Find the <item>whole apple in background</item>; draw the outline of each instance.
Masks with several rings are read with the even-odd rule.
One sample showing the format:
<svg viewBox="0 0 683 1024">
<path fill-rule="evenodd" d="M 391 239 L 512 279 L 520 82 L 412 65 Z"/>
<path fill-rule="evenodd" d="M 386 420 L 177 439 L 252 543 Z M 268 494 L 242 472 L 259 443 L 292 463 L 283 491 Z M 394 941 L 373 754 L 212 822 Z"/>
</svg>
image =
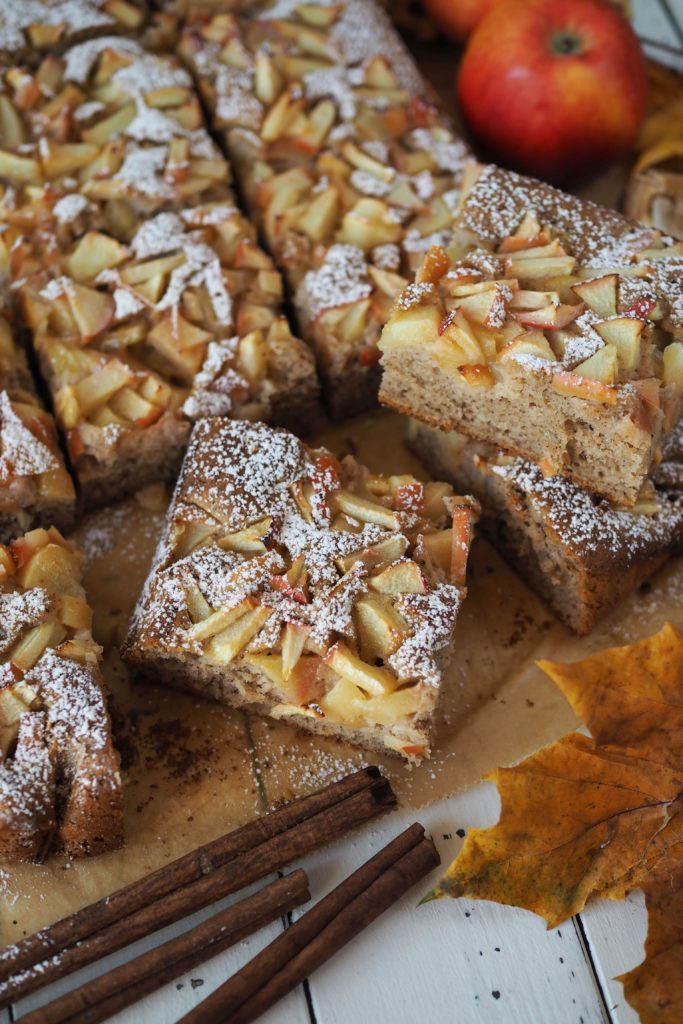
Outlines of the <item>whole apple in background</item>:
<svg viewBox="0 0 683 1024">
<path fill-rule="evenodd" d="M 558 184 L 585 176 L 624 156 L 633 144 L 646 109 L 647 87 L 645 60 L 638 40 L 626 18 L 605 0 L 503 0 L 480 23 L 469 40 L 459 72 L 458 97 L 470 130 L 500 163 Z"/>
<path fill-rule="evenodd" d="M 431 19 L 443 33 L 458 42 L 464 42 L 479 22 L 493 7 L 499 0 L 423 0 L 423 5 Z"/>
</svg>

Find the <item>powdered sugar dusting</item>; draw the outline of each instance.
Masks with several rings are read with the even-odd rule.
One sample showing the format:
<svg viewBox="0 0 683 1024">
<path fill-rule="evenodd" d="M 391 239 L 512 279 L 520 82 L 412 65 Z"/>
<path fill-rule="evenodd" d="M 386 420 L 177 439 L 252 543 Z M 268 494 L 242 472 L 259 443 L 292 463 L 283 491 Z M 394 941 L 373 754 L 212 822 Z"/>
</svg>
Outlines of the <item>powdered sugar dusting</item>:
<svg viewBox="0 0 683 1024">
<path fill-rule="evenodd" d="M 214 416 L 229 415 L 233 410 L 235 392 L 248 392 L 249 386 L 246 380 L 235 369 L 235 359 L 237 350 L 238 338 L 234 337 L 218 342 L 210 342 L 207 350 L 207 354 L 201 369 L 194 379 L 191 393 L 183 404 L 183 411 L 191 420 L 206 416 Z"/>
<path fill-rule="evenodd" d="M 69 223 L 76 219 L 79 215 L 88 209 L 90 204 L 87 198 L 76 193 L 71 193 L 60 198 L 54 205 L 53 210 L 58 222 L 61 224 Z"/>
<path fill-rule="evenodd" d="M 491 471 L 507 480 L 522 491 L 546 516 L 553 529 L 566 545 L 580 550 L 584 557 L 618 556 L 628 564 L 647 551 L 669 547 L 675 537 L 683 537 L 683 495 L 660 494 L 658 502 L 659 510 L 655 515 L 644 515 L 616 508 L 566 478 L 558 476 L 544 477 L 538 466 L 520 459 L 500 464 L 490 463 Z"/>
<path fill-rule="evenodd" d="M 0 483 L 6 483 L 17 475 L 31 477 L 59 468 L 59 462 L 47 446 L 28 429 L 14 410 L 7 392 L 3 391 L 0 394 Z"/>
<path fill-rule="evenodd" d="M 312 317 L 327 309 L 361 301 L 372 295 L 372 287 L 369 280 L 367 263 L 363 251 L 355 246 L 346 244 L 334 244 L 327 252 L 321 266 L 316 270 L 308 272 L 302 284 L 300 293 L 297 297 L 297 304 Z"/>
</svg>

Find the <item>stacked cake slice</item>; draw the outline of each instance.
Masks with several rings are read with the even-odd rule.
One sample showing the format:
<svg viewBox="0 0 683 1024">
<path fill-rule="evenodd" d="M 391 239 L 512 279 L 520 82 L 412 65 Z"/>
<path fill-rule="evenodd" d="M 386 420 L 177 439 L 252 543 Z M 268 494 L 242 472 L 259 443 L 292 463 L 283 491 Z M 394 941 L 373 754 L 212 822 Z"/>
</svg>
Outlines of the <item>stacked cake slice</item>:
<svg viewBox="0 0 683 1024">
<path fill-rule="evenodd" d="M 215 418 L 195 425 L 153 571 L 138 607 L 124 653 L 128 661 L 152 677 L 322 733 L 341 736 L 367 747 L 399 753 L 412 761 L 427 756 L 443 675 L 453 655 L 455 621 L 464 595 L 465 572 L 476 507 L 470 499 L 455 497 L 449 484 L 419 482 L 411 476 L 376 476 L 349 457 L 340 462 L 326 451 L 309 449 L 293 435 L 258 424 Z"/>
<path fill-rule="evenodd" d="M 444 454 L 454 479 L 465 480 L 493 511 L 517 519 L 508 544 L 544 591 L 567 622 L 584 632 L 612 600 L 606 577 L 618 567 L 632 586 L 662 561 L 680 533 L 680 502 L 675 495 L 653 491 L 650 481 L 680 415 L 683 392 L 683 307 L 680 288 L 683 249 L 672 241 L 617 214 L 510 173 L 487 166 L 463 197 L 452 246 L 431 249 L 413 284 L 403 292 L 382 336 L 383 364 L 382 401 L 439 430 L 457 430 L 492 447 L 484 450 L 447 442 L 418 429 L 413 442 L 444 472 Z M 609 549 L 616 562 L 603 562 L 604 587 L 580 586 L 578 577 L 599 555 Z M 573 593 L 560 579 L 544 546 L 548 542 L 576 585 Z M 610 541 L 601 547 L 587 518 L 589 506 Z M 603 499 L 626 510 L 611 521 Z M 539 531 L 533 521 L 537 513 L 546 523 Z M 535 512 L 519 511 L 520 500 Z M 561 518 L 565 529 L 549 528 Z"/>
<path fill-rule="evenodd" d="M 631 593 L 675 552 L 683 551 L 683 454 L 680 443 L 669 445 L 665 458 L 654 474 L 653 487 L 646 487 L 634 508 L 620 508 L 560 475 L 545 476 L 538 465 L 455 432 L 440 431 L 412 419 L 408 432 L 408 443 L 436 475 L 477 496 L 482 506 L 481 529 L 531 586 L 572 630 L 582 635 L 591 631 L 601 617 Z"/>
<path fill-rule="evenodd" d="M 121 845 L 123 820 L 121 779 L 99 669 L 100 650 L 90 632 L 91 614 L 80 582 L 80 556 L 55 529 L 38 528 L 0 548 L 0 857 L 4 860 L 40 860 L 55 849 L 73 856 L 98 853 Z"/>
<path fill-rule="evenodd" d="M 189 420 L 196 415 L 250 416 L 303 425 L 313 413 L 317 390 L 314 361 L 307 345 L 292 336 L 282 310 L 282 281 L 269 256 L 258 246 L 254 228 L 235 207 L 227 164 L 207 132 L 189 74 L 174 57 L 149 54 L 131 39 L 105 37 L 88 40 L 57 56 L 47 56 L 35 72 L 17 66 L 4 71 L 0 133 L 0 176 L 5 182 L 0 218 L 4 225 L 0 255 L 46 379 L 85 500 L 90 505 L 111 501 L 156 478 L 170 477 L 176 470 L 189 432 Z"/>
<path fill-rule="evenodd" d="M 412 276 L 429 244 L 450 241 L 452 217 L 468 158 L 467 149 L 446 125 L 415 65 L 383 11 L 371 0 L 346 0 L 340 3 L 282 3 L 253 5 L 244 16 L 212 12 L 209 6 L 189 12 L 178 51 L 194 72 L 216 131 L 221 133 L 249 207 L 289 285 L 302 333 L 316 352 L 328 407 L 335 416 L 345 416 L 374 404 L 378 385 L 377 340 L 397 294 Z"/>
</svg>

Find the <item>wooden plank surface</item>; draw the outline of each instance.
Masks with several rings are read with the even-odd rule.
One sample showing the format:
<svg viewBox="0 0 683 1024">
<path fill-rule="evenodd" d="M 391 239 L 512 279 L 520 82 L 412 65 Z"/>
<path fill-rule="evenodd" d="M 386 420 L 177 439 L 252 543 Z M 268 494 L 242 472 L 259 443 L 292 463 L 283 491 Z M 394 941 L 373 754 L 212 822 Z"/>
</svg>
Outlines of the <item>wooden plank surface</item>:
<svg viewBox="0 0 683 1024">
<path fill-rule="evenodd" d="M 549 934 L 540 918 L 527 912 L 480 901 L 444 900 L 417 907 L 420 897 L 438 877 L 438 871 L 325 966 L 310 981 L 313 1008 L 318 1024 L 347 1024 L 370 1021 L 422 1022 L 470 1024 L 528 1024 L 545 1021 L 554 1024 L 603 1024 L 608 1021 L 592 968 L 572 923 Z M 491 825 L 498 818 L 499 802 L 494 786 L 484 783 L 469 792 L 423 810 L 418 817 L 434 837 L 445 865 L 455 856 L 463 840 L 456 830 Z M 327 850 L 306 861 L 314 893 L 333 884 L 377 850 L 389 838 L 416 819 L 415 812 L 403 812 L 384 819 L 381 826 L 364 832 L 341 848 Z"/>
<path fill-rule="evenodd" d="M 634 24 L 637 32 L 644 39 L 663 44 L 663 46 L 652 45 L 645 41 L 645 50 L 649 57 L 683 70 L 683 3 L 679 0 L 633 0 Z"/>
<path fill-rule="evenodd" d="M 643 960 L 647 921 L 643 894 L 635 891 L 623 902 L 595 901 L 580 916 L 589 951 L 602 989 L 615 1024 L 638 1024 L 638 1016 L 625 1000 L 621 983 L 613 979 L 638 965 Z"/>
</svg>

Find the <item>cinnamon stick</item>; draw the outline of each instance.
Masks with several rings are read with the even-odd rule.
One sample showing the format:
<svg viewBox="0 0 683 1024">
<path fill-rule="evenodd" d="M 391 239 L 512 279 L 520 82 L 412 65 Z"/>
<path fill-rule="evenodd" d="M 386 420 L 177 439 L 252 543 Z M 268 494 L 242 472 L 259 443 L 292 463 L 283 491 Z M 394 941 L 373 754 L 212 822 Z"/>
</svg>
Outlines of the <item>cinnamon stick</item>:
<svg viewBox="0 0 683 1024">
<path fill-rule="evenodd" d="M 276 879 L 254 894 L 225 909 L 194 928 L 139 957 L 72 991 L 22 1018 L 24 1024 L 99 1024 L 185 972 L 213 957 L 310 898 L 307 875 L 299 868 L 288 876 Z"/>
<path fill-rule="evenodd" d="M 308 796 L 297 799 L 274 811 L 183 856 L 124 888 L 12 945 L 0 952 L 0 983 L 20 971 L 44 960 L 51 954 L 75 943 L 132 912 L 191 882 L 248 850 L 364 789 L 369 788 L 383 778 L 377 766 L 368 766 Z"/>
<path fill-rule="evenodd" d="M 254 1020 L 324 963 L 345 944 L 373 921 L 441 861 L 432 841 L 425 837 L 423 827 L 416 823 L 348 878 L 197 1007 L 181 1019 L 180 1024 L 244 1024 Z"/>
<path fill-rule="evenodd" d="M 258 844 L 249 825 L 239 833 L 248 832 L 249 847 L 235 854 L 236 841 L 217 840 L 109 897 L 115 906 L 113 922 L 98 930 L 89 927 L 93 919 L 99 921 L 107 917 L 107 898 L 76 914 L 81 931 L 87 927 L 86 938 L 74 944 L 74 937 L 64 932 L 65 919 L 57 924 L 56 932 L 64 937 L 65 948 L 49 956 L 46 952 L 55 948 L 54 932 L 49 928 L 38 934 L 48 937 L 41 960 L 36 960 L 37 945 L 30 947 L 31 967 L 11 973 L 0 985 L 0 1009 L 13 1001 L 106 955 L 266 876 L 389 808 L 395 806 L 395 797 L 388 782 L 379 773 L 365 770 L 338 783 L 334 800 L 324 791 L 308 799 L 312 814 L 290 805 L 275 813 L 288 828 L 272 833 L 273 823 L 265 822 L 270 815 L 256 821 L 256 834 L 269 836 Z M 133 906 L 125 908 L 124 894 L 133 889 Z"/>
</svg>

